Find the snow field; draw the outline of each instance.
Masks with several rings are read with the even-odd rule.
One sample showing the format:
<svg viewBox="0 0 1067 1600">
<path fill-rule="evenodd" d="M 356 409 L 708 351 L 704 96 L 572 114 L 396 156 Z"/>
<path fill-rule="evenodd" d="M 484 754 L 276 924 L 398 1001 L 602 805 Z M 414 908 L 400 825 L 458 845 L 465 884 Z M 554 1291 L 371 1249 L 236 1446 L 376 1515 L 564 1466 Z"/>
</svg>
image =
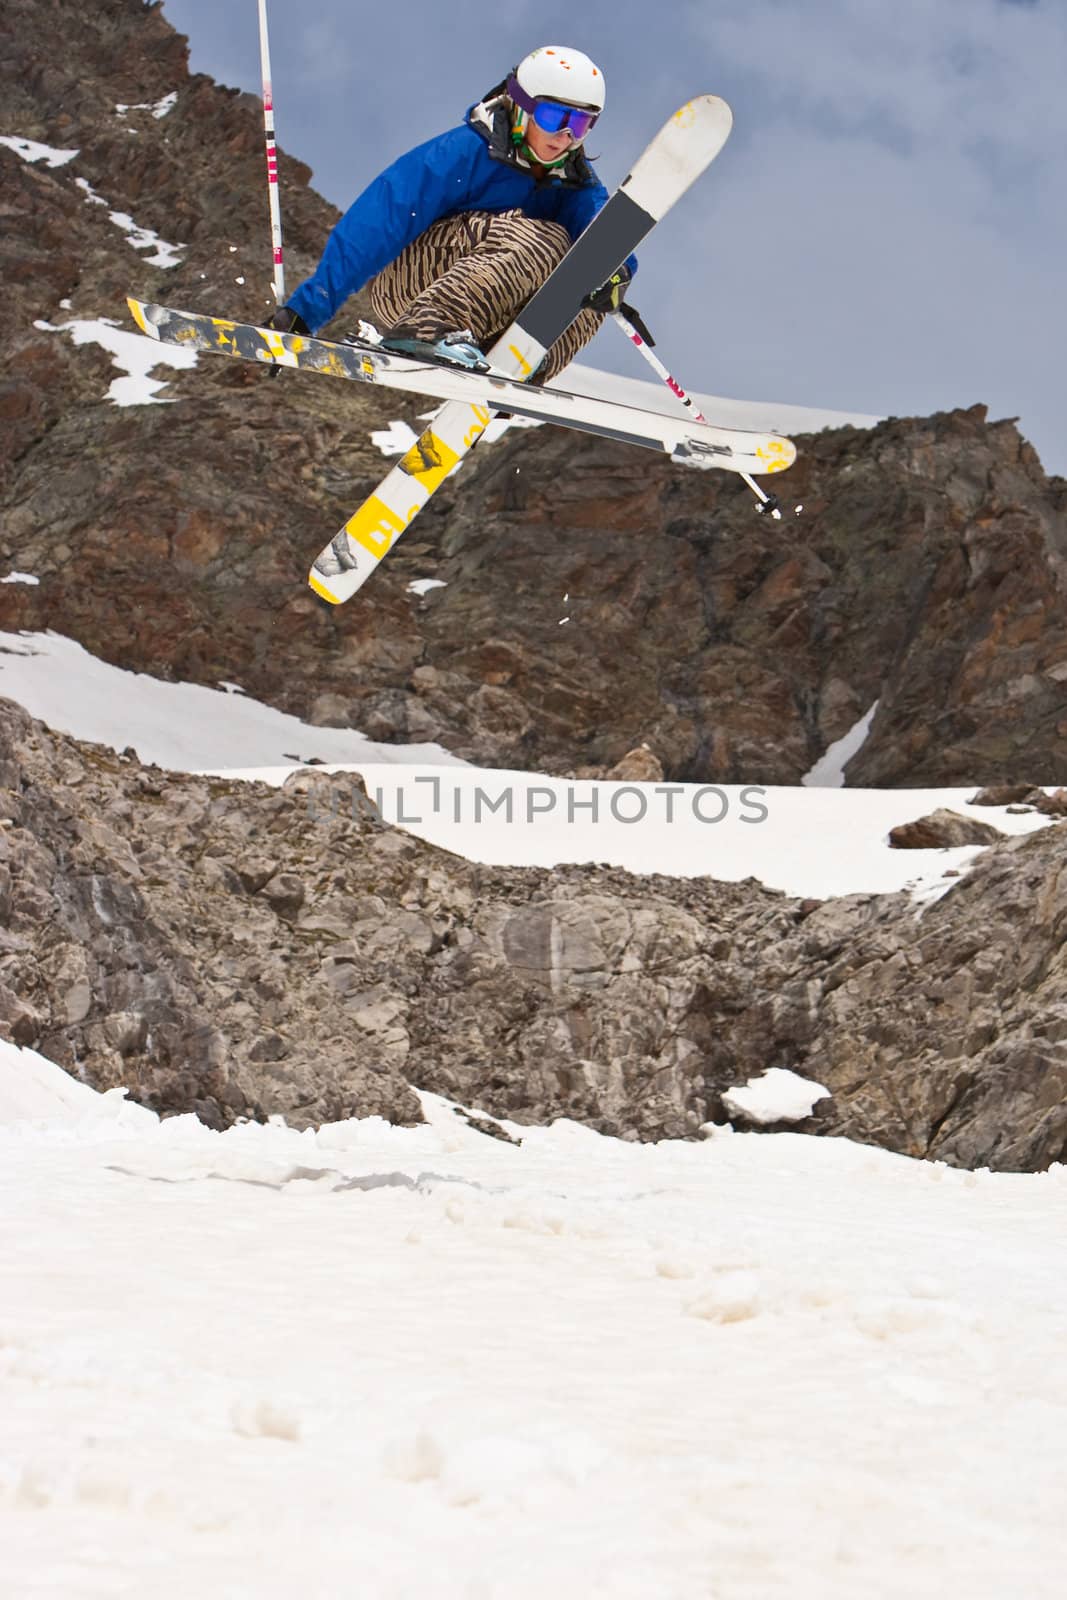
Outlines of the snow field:
<svg viewBox="0 0 1067 1600">
<path fill-rule="evenodd" d="M 833 1140 L 719 1133 L 705 1143 L 642 1146 L 604 1139 L 574 1124 L 511 1131 L 519 1148 L 472 1131 L 446 1101 L 422 1096 L 429 1124 L 408 1131 L 369 1118 L 299 1134 L 278 1124 L 214 1134 L 188 1116 L 167 1121 L 76 1084 L 30 1053 L 4 1046 L 0 1074 L 0 1415 L 0 1563 L 7 1593 L 37 1596 L 375 1596 L 374 1600 L 713 1597 L 965 1596 L 970 1600 L 1058 1594 L 1067 1416 L 1064 1168 L 1036 1178 L 965 1174 Z"/>
<path fill-rule="evenodd" d="M 574 782 L 526 772 L 475 768 L 436 745 L 380 745 L 354 730 L 311 726 L 252 699 L 232 683 L 218 688 L 172 683 L 109 666 L 59 634 L 0 633 L 0 692 L 52 728 L 120 750 L 132 745 L 144 763 L 280 784 L 309 758 L 361 776 L 381 816 L 420 837 L 478 862 L 549 867 L 562 862 L 609 863 L 637 873 L 660 872 L 738 882 L 749 876 L 792 895 L 817 897 L 908 890 L 922 903 L 946 893 L 980 851 L 977 847 L 900 851 L 887 846 L 888 829 L 945 805 L 1017 836 L 1048 826 L 1047 817 L 967 804 L 975 789 L 856 790 L 839 787 L 839 773 L 829 786 L 767 787 Z M 330 807 L 365 805 L 354 782 L 350 794 L 313 787 L 306 800 L 309 829 L 331 815 Z"/>
</svg>

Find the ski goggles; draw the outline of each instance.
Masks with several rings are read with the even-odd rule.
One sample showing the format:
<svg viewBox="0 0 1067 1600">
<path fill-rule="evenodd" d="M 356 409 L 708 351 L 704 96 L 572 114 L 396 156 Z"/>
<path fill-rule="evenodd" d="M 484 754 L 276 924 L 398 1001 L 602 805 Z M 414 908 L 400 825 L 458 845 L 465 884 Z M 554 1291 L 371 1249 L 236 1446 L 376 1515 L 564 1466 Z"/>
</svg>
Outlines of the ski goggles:
<svg viewBox="0 0 1067 1600">
<path fill-rule="evenodd" d="M 513 103 L 529 114 L 540 129 L 549 134 L 556 134 L 567 128 L 575 142 L 582 142 L 596 122 L 600 114 L 598 110 L 579 107 L 551 99 L 530 97 L 520 86 L 516 78 L 512 77 L 507 84 L 507 92 Z"/>
</svg>

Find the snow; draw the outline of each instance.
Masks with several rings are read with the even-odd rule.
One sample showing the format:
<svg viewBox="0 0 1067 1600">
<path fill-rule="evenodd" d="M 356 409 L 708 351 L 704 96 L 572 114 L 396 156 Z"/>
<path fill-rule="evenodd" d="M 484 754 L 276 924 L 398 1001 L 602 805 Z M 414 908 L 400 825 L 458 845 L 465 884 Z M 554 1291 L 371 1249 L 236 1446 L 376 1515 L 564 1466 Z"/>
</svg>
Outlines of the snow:
<svg viewBox="0 0 1067 1600">
<path fill-rule="evenodd" d="M 132 745 L 143 762 L 181 771 L 268 766 L 278 783 L 310 755 L 322 761 L 353 763 L 365 759 L 379 770 L 390 770 L 398 763 L 460 764 L 438 745 L 393 746 L 376 744 L 353 730 L 313 727 L 250 698 L 234 684 L 219 688 L 173 683 L 109 666 L 73 641 L 53 633 L 0 633 L 0 694 L 14 700 L 54 729 L 120 751 Z"/>
<path fill-rule="evenodd" d="M 745 1121 L 761 1125 L 801 1121 L 810 1116 L 816 1103 L 831 1096 L 828 1089 L 787 1069 L 772 1068 L 755 1078 L 751 1078 L 744 1087 L 732 1087 L 721 1096 L 726 1110 Z"/>
<path fill-rule="evenodd" d="M 1005 809 L 970 806 L 974 788 L 881 791 L 574 781 L 509 770 L 381 765 L 360 761 L 354 764 L 380 814 L 420 837 L 481 863 L 548 867 L 563 863 L 604 863 L 640 873 L 711 877 L 736 883 L 750 877 L 793 896 L 816 898 L 909 890 L 922 902 L 947 891 L 980 851 L 979 847 L 901 851 L 887 845 L 890 828 L 944 806 L 994 824 L 1008 835 L 1022 835 L 1050 825 L 1038 812 L 1012 816 Z M 308 795 L 309 816 L 325 818 L 338 799 Z M 267 782 L 284 781 L 285 769 L 257 768 L 241 774 Z"/>
<path fill-rule="evenodd" d="M 135 249 L 141 251 L 154 250 L 155 254 L 145 257 L 147 265 L 167 269 L 177 267 L 183 259 L 178 252 L 184 247 L 168 243 L 152 230 L 138 225 L 127 213 L 111 211 L 109 215 L 111 222 L 127 234 L 130 245 Z"/>
<path fill-rule="evenodd" d="M 59 634 L 0 633 L 0 691 L 57 730 L 120 750 L 132 745 L 142 760 L 175 770 L 208 772 L 281 784 L 301 761 L 360 774 L 381 815 L 420 837 L 478 862 L 514 866 L 594 862 L 685 877 L 707 875 L 732 883 L 750 877 L 791 895 L 816 898 L 909 890 L 920 904 L 945 893 L 981 851 L 977 846 L 917 851 L 889 848 L 888 830 L 944 806 L 1019 836 L 1050 825 L 1046 816 L 968 804 L 975 788 L 904 790 L 574 781 L 517 771 L 475 768 L 436 745 L 378 745 L 354 730 L 311 726 L 240 693 L 160 680 L 110 667 Z M 311 822 L 327 818 L 343 799 L 323 789 L 306 800 Z M 353 785 L 352 806 L 364 803 Z"/>
<path fill-rule="evenodd" d="M 98 1097 L 31 1053 L 0 1043 L 0 1416 L 0 1523 L 6 1592 L 21 1597 L 330 1596 L 356 1592 L 380 1600 L 580 1600 L 856 1600 L 856 1596 L 1050 1600 L 1060 1594 L 1067 1396 L 1065 1371 L 1067 1171 L 1024 1177 L 964 1173 L 833 1140 L 747 1134 L 647 1147 L 604 1138 L 568 1122 L 531 1130 L 504 1122 L 519 1147 L 474 1133 L 443 1099 L 421 1095 L 428 1125 L 402 1130 L 370 1117 L 299 1134 L 278 1124 L 213 1133 L 188 1116 L 161 1121 L 113 1093 Z"/>
<path fill-rule="evenodd" d="M 370 435 L 371 442 L 387 457 L 404 455 L 419 437 L 409 423 L 393 419 L 386 429 L 372 431 Z M 505 420 L 495 416 L 484 430 L 479 442 L 481 446 L 493 444 L 513 428 L 539 427 L 543 424 L 531 419 L 510 417 Z M 420 416 L 419 421 L 431 422 L 437 414 L 436 409 Z M 452 471 L 459 472 L 463 464 L 462 460 Z"/>
<path fill-rule="evenodd" d="M 29 1049 L 22 1049 L 0 1038 L 0 1131 L 27 1123 L 41 1131 L 78 1129 L 82 1137 L 87 1128 L 97 1131 L 105 1123 L 110 1131 L 116 1128 L 144 1131 L 158 1127 L 159 1119 L 146 1109 L 128 1101 L 126 1088 L 116 1088 L 101 1094 L 70 1076 L 48 1059 Z"/>
<path fill-rule="evenodd" d="M 845 769 L 848 763 L 860 750 L 868 737 L 879 703 L 877 699 L 862 718 L 840 739 L 831 744 L 820 759 L 801 780 L 805 786 L 824 786 L 843 787 L 845 782 Z"/>
<path fill-rule="evenodd" d="M 157 102 L 129 104 L 119 103 L 115 106 L 116 115 L 124 117 L 131 111 L 148 111 L 157 120 L 163 119 L 173 108 L 177 101 L 177 91 L 172 91 Z"/>
<path fill-rule="evenodd" d="M 57 149 L 32 140 L 11 136 L 0 136 L 0 145 L 10 149 L 28 163 L 42 162 L 50 168 L 57 168 L 67 164 L 79 155 L 80 149 Z"/>
<path fill-rule="evenodd" d="M 139 226 L 127 213 L 109 210 L 109 220 L 127 235 L 131 247 L 137 250 L 154 250 L 155 254 L 145 258 L 147 265 L 167 269 L 177 267 L 183 259 L 178 253 L 184 246 L 170 244 L 163 240 L 153 230 Z M 75 184 L 84 191 L 87 203 L 105 206 L 109 203 L 98 195 L 85 178 L 77 178 Z"/>
<path fill-rule="evenodd" d="M 402 456 L 416 441 L 418 437 L 409 424 L 400 420 L 391 420 L 386 429 L 374 430 L 370 433 L 370 440 L 385 457 Z"/>
<path fill-rule="evenodd" d="M 407 586 L 407 591 L 421 597 L 433 589 L 447 586 L 443 580 L 431 578 L 424 578 L 411 581 Z"/>
<path fill-rule="evenodd" d="M 125 375 L 112 381 L 105 397 L 120 406 L 174 403 L 168 398 L 158 398 L 166 383 L 149 376 L 154 369 L 167 364 L 176 370 L 196 365 L 197 353 L 183 347 L 166 345 L 139 333 L 129 331 L 108 318 L 92 320 L 77 319 L 58 325 L 38 320 L 33 325 L 41 331 L 68 333 L 76 345 L 98 344 L 109 352 L 114 366 Z"/>
<path fill-rule="evenodd" d="M 0 580 L 3 584 L 14 584 L 19 583 L 34 586 L 40 584 L 40 579 L 34 575 L 13 570 Z"/>
<path fill-rule="evenodd" d="M 85 178 L 80 177 L 75 179 L 76 186 L 83 191 L 87 203 L 106 207 L 108 202 L 96 192 Z"/>
</svg>

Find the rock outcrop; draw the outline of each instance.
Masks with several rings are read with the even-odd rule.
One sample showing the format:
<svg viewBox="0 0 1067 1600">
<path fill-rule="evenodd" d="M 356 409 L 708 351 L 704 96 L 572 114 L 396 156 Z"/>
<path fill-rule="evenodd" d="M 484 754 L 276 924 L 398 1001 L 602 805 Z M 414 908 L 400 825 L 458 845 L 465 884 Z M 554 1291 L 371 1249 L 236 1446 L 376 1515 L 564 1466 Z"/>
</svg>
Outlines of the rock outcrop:
<svg viewBox="0 0 1067 1600">
<path fill-rule="evenodd" d="M 897 826 L 890 830 L 888 841 L 891 848 L 904 849 L 932 849 L 989 845 L 1004 837 L 1003 831 L 990 824 L 964 815 L 947 808 L 940 808 L 934 813 Z"/>
<path fill-rule="evenodd" d="M 830 1089 L 802 1130 L 837 1134 L 958 1164 L 1030 1171 L 1067 1155 L 1067 833 L 1061 825 L 995 846 L 937 902 L 920 910 L 905 894 L 802 903 L 754 884 L 635 876 L 610 868 L 496 869 L 469 863 L 376 821 L 347 776 L 297 769 L 283 789 L 170 774 L 48 732 L 7 701 L 0 708 L 0 1033 L 44 1053 L 101 1089 L 122 1083 L 158 1111 L 193 1110 L 213 1125 L 279 1113 L 297 1125 L 375 1112 L 401 1122 L 419 1118 L 412 1084 L 525 1123 L 566 1115 L 625 1138 L 694 1137 L 705 1122 L 727 1120 L 722 1093 L 778 1065 Z"/>
</svg>

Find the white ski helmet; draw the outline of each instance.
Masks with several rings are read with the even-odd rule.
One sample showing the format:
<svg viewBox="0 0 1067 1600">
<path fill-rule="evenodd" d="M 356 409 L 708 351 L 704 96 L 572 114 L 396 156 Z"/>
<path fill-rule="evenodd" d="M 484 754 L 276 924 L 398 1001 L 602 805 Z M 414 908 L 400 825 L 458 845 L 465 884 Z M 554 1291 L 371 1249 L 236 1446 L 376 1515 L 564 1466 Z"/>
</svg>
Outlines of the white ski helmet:
<svg viewBox="0 0 1067 1600">
<path fill-rule="evenodd" d="M 546 46 L 535 50 L 522 59 L 507 82 L 507 92 L 522 117 L 534 116 L 540 125 L 546 125 L 535 109 L 541 101 L 573 107 L 582 112 L 592 114 L 547 127 L 546 131 L 554 132 L 562 125 L 570 125 L 573 139 L 580 144 L 604 108 L 606 91 L 603 75 L 591 59 L 581 51 L 561 46 Z"/>
</svg>

